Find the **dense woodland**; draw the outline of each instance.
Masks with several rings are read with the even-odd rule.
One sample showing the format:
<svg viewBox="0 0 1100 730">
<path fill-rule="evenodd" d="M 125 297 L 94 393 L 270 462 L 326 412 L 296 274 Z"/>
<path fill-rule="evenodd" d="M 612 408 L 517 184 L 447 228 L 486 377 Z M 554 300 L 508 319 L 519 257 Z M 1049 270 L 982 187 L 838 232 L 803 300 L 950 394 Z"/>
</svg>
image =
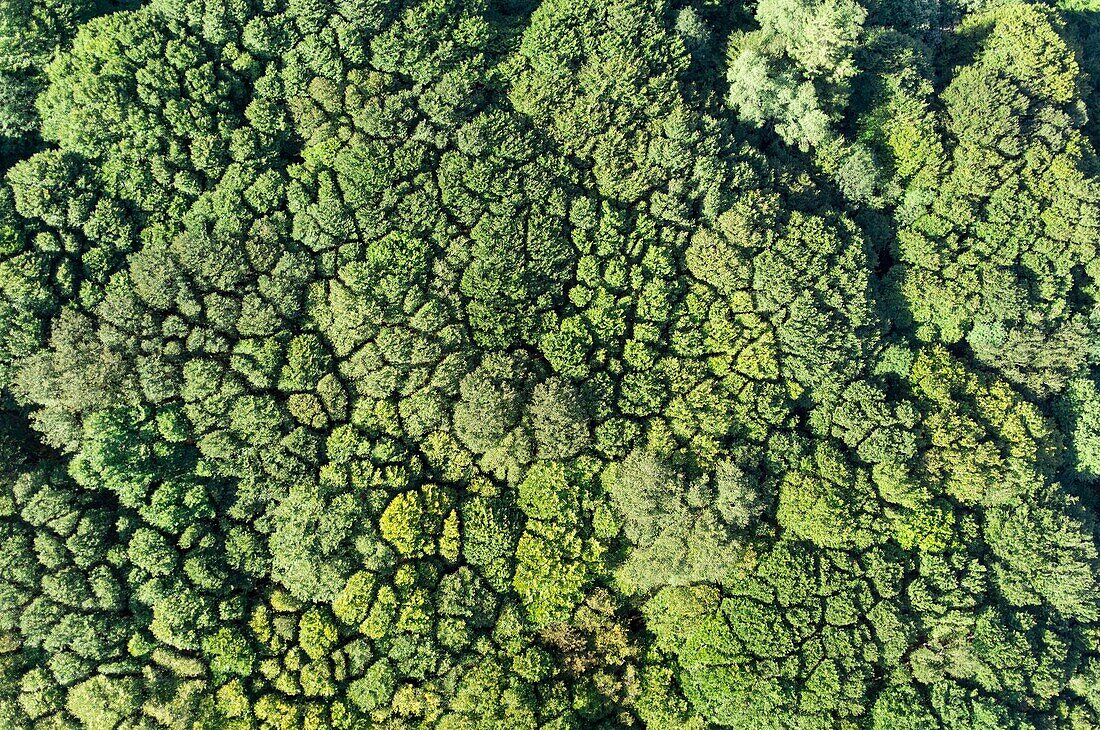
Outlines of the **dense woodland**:
<svg viewBox="0 0 1100 730">
<path fill-rule="evenodd" d="M 466 730 L 611 729 L 1080 730 L 1100 728 L 1100 93 L 1100 2 L 1075 0 L 0 0 L 0 728 L 353 728 Z"/>
</svg>

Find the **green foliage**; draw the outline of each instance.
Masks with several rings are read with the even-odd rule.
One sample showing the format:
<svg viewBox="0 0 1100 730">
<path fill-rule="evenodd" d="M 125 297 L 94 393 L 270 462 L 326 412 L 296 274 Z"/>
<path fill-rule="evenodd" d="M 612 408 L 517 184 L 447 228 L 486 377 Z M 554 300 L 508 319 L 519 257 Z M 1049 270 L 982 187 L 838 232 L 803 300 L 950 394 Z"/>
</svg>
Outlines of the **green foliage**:
<svg viewBox="0 0 1100 730">
<path fill-rule="evenodd" d="M 1094 381 L 1090 379 L 1080 379 L 1071 382 L 1061 401 L 1056 406 L 1056 412 L 1068 442 L 1069 458 L 1068 464 L 1077 478 L 1091 481 L 1100 475 L 1100 395 Z"/>
<path fill-rule="evenodd" d="M 902 207 L 904 224 L 898 234 L 898 266 L 893 274 L 913 318 L 918 338 L 952 343 L 966 341 L 978 361 L 999 372 L 1010 381 L 1042 396 L 1061 390 L 1093 360 L 1091 321 L 1076 292 L 1091 288 L 1097 196 L 1092 176 L 1093 152 L 1081 133 L 1083 120 L 1071 105 L 1081 81 L 1077 61 L 1059 34 L 1060 23 L 1053 12 L 1032 4 L 1012 4 L 990 11 L 971 20 L 965 35 L 979 37 L 973 60 L 960 68 L 943 94 L 947 113 L 941 123 L 954 141 L 949 162 L 935 176 L 912 184 Z"/>
<path fill-rule="evenodd" d="M 761 511 L 749 486 L 731 484 L 731 478 L 743 477 L 735 465 L 724 462 L 712 482 L 707 476 L 687 485 L 683 476 L 675 474 L 661 458 L 649 451 L 634 450 L 607 475 L 608 487 L 622 515 L 623 533 L 633 546 L 633 552 L 620 568 L 619 578 L 628 592 L 648 592 L 666 585 L 681 585 L 703 582 L 722 582 L 742 558 L 743 547 L 738 540 L 740 531 L 758 517 Z"/>
<path fill-rule="evenodd" d="M 295 487 L 279 507 L 278 523 L 270 538 L 270 549 L 272 557 L 272 574 L 296 596 L 301 599 L 332 600 L 343 586 L 357 564 L 355 556 L 360 547 L 352 537 L 352 527 L 361 517 L 363 512 L 354 495 L 346 493 L 326 496 L 309 487 Z"/>
<path fill-rule="evenodd" d="M 1088 3 L 864 0 L 365 0 L 80 2 L 0 0 L 0 669 L 0 727 L 452 730 L 814 728 L 925 730 L 1100 727 L 1100 558 L 1096 514 L 1100 449 L 1096 141 L 1096 18 Z"/>
<path fill-rule="evenodd" d="M 413 556 L 435 552 L 437 542 L 433 539 L 441 535 L 443 522 L 451 507 L 451 497 L 444 488 L 429 484 L 416 491 L 397 494 L 379 518 L 379 528 L 382 535 L 402 556 Z"/>
<path fill-rule="evenodd" d="M 138 682 L 132 678 L 98 675 L 71 688 L 67 696 L 66 707 L 79 722 L 90 730 L 107 730 L 114 727 L 136 709 L 141 701 Z"/>
<path fill-rule="evenodd" d="M 761 29 L 748 33 L 737 33 L 731 37 L 728 57 L 729 104 L 743 120 L 757 126 L 774 121 L 776 133 L 785 141 L 805 149 L 825 143 L 833 133 L 830 127 L 831 118 L 843 105 L 848 82 L 856 73 L 854 54 L 859 44 L 867 10 L 851 0 L 828 0 L 820 4 L 803 0 L 763 0 L 756 6 L 756 20 Z"/>
</svg>

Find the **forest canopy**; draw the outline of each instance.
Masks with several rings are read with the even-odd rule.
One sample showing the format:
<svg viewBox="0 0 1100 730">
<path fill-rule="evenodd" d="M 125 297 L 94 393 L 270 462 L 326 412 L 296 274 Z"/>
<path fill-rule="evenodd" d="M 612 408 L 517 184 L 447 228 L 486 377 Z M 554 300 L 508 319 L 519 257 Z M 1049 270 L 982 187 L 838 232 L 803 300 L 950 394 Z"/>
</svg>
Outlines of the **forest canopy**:
<svg viewBox="0 0 1100 730">
<path fill-rule="evenodd" d="M 459 730 L 1093 730 L 1100 718 L 1100 2 L 1079 0 L 0 0 L 0 728 L 151 728 Z"/>
</svg>

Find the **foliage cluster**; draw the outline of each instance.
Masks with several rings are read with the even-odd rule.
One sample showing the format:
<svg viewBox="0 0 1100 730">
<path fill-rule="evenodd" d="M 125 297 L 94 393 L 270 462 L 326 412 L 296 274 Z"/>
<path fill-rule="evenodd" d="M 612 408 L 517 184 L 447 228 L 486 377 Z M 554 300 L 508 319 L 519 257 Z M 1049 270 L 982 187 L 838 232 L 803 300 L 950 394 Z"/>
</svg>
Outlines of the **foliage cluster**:
<svg viewBox="0 0 1100 730">
<path fill-rule="evenodd" d="M 816 728 L 883 730 L 1100 728 L 1100 171 L 1094 146 L 1099 39 L 1088 6 L 1016 0 L 156 0 L 0 0 L 0 592 L 0 726 L 7 728 L 382 728 L 386 730 Z"/>
</svg>

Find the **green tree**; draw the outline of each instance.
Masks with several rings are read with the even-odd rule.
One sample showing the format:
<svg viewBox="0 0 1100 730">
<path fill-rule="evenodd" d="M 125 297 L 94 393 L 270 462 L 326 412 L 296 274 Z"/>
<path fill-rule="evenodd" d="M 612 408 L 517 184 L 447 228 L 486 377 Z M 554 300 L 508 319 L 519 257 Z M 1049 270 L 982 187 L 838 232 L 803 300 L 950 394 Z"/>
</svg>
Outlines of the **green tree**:
<svg viewBox="0 0 1100 730">
<path fill-rule="evenodd" d="M 854 58 L 867 14 L 863 7 L 850 0 L 829 0 L 820 4 L 798 0 L 764 0 L 756 6 L 756 19 L 761 29 L 748 33 L 738 33 L 731 37 L 728 52 L 729 103 L 742 119 L 757 126 L 774 121 L 776 133 L 785 141 L 806 149 L 821 145 L 835 135 L 830 123 L 846 101 L 847 85 L 856 73 Z"/>
</svg>

